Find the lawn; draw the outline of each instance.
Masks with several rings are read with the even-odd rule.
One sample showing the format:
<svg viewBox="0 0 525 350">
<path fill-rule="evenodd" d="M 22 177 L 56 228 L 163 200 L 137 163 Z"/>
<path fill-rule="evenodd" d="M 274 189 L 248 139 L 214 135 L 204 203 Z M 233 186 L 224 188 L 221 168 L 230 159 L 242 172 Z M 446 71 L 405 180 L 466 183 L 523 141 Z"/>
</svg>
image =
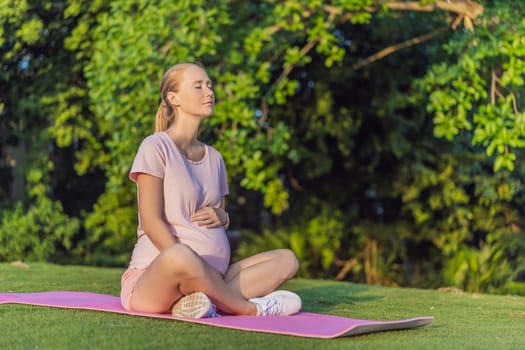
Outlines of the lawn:
<svg viewBox="0 0 525 350">
<path fill-rule="evenodd" d="M 0 305 L 0 349 L 215 349 L 265 349 L 314 349 L 318 350 L 347 349 L 525 349 L 525 297 L 487 295 L 463 293 L 453 290 L 444 291 L 389 288 L 323 280 L 295 279 L 287 283 L 285 287 L 298 293 L 303 299 L 303 311 L 331 314 L 361 319 L 373 319 L 388 320 L 433 315 L 436 319 L 433 324 L 419 329 L 377 333 L 331 340 L 314 339 L 240 331 L 175 321 L 89 311 L 18 305 Z M 77 266 L 65 266 L 37 263 L 15 265 L 0 263 L 0 292 L 28 292 L 58 290 L 85 291 L 118 295 L 121 269 Z"/>
</svg>

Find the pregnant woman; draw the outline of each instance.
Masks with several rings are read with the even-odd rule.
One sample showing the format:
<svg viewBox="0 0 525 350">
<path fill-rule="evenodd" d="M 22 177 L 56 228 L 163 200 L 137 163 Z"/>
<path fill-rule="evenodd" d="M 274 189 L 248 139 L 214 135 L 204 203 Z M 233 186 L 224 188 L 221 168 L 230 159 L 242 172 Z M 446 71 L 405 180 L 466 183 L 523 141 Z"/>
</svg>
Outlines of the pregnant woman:
<svg viewBox="0 0 525 350">
<path fill-rule="evenodd" d="M 298 268 L 298 262 L 291 250 L 281 249 L 264 252 L 234 263 L 230 265 L 230 248 L 226 234 L 229 218 L 225 205 L 228 188 L 226 169 L 222 156 L 217 150 L 198 140 L 198 132 L 201 120 L 212 115 L 215 100 L 211 82 L 206 72 L 201 66 L 191 63 L 181 63 L 167 70 L 161 82 L 161 102 L 156 116 L 155 133 L 145 138 L 138 149 L 129 176 L 137 185 L 138 218 L 138 238 L 132 254 L 130 263 L 121 280 L 121 303 L 126 310 L 160 313 L 171 313 L 177 316 L 197 318 L 217 316 L 215 309 L 228 314 L 269 316 L 290 315 L 299 312 L 301 308 L 301 300 L 298 295 L 289 291 L 275 290 L 283 283 L 294 276 Z"/>
</svg>

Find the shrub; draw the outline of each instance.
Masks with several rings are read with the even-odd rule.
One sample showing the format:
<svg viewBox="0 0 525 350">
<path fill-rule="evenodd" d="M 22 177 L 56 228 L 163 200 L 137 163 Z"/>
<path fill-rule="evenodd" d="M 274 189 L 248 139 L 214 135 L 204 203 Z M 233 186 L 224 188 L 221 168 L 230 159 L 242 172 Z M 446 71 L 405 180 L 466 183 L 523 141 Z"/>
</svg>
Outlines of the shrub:
<svg viewBox="0 0 525 350">
<path fill-rule="evenodd" d="M 54 261 L 60 253 L 60 247 L 67 250 L 72 247 L 73 238 L 80 228 L 80 224 L 78 218 L 71 218 L 64 214 L 61 203 L 45 197 L 41 197 L 26 211 L 20 202 L 16 202 L 12 210 L 6 210 L 1 213 L 0 238 L 0 261 L 24 260 L 29 261 Z"/>
</svg>

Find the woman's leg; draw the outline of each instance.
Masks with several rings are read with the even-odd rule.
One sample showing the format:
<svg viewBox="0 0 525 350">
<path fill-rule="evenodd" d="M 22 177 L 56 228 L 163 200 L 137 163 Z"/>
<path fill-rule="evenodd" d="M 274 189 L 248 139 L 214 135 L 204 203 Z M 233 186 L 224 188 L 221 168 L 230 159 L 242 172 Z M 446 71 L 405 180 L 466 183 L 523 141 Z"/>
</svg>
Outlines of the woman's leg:
<svg viewBox="0 0 525 350">
<path fill-rule="evenodd" d="M 244 298 L 238 290 L 229 287 L 220 275 L 204 261 L 190 248 L 182 244 L 177 244 L 160 253 L 136 283 L 130 303 L 133 310 L 160 313 L 169 312 L 174 303 L 183 296 L 198 291 L 205 293 L 216 304 L 219 309 L 232 314 L 255 315 L 257 311 L 256 306 Z"/>
<path fill-rule="evenodd" d="M 299 266 L 297 259 L 293 252 L 287 249 L 279 249 L 265 252 L 249 257 L 231 265 L 226 273 L 225 281 L 232 289 L 237 291 L 247 299 L 263 296 L 275 290 L 282 284 L 294 276 Z"/>
</svg>

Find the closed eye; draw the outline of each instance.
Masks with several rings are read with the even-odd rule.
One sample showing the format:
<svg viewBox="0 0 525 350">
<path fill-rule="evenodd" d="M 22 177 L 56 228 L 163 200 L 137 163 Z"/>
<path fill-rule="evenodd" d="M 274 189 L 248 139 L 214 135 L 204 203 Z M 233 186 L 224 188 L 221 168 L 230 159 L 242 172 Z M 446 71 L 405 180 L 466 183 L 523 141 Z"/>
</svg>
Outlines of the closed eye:
<svg viewBox="0 0 525 350">
<path fill-rule="evenodd" d="M 203 82 L 201 81 L 197 81 L 199 82 L 194 82 L 199 84 L 195 84 L 194 87 L 197 89 L 202 89 L 203 86 L 202 85 Z M 207 87 L 211 90 L 213 89 L 213 85 L 211 81 L 209 81 L 205 83 Z"/>
</svg>

